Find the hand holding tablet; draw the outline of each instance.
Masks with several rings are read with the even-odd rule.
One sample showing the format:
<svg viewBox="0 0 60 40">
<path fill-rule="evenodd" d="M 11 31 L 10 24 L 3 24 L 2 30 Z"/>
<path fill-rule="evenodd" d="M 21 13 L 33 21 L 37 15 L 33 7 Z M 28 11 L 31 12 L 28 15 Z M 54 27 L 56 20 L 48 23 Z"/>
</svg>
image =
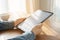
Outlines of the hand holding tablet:
<svg viewBox="0 0 60 40">
<path fill-rule="evenodd" d="M 18 28 L 26 32 L 27 31 L 32 31 L 33 28 L 37 25 L 44 22 L 44 21 L 50 17 L 53 13 L 45 11 L 39 10 L 37 10 L 37 11 L 31 14 L 25 21 L 18 25 Z"/>
</svg>

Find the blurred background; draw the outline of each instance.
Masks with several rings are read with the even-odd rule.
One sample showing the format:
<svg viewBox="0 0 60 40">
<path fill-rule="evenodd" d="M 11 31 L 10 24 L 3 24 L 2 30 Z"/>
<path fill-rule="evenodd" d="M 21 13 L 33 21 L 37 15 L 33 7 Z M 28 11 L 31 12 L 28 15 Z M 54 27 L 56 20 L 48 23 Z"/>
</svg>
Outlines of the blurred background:
<svg viewBox="0 0 60 40">
<path fill-rule="evenodd" d="M 49 11 L 54 13 L 54 15 L 44 22 L 43 25 L 42 29 L 46 35 L 54 36 L 55 37 L 59 39 L 60 39 L 60 29 L 59 31 L 60 27 L 60 0 L 0 0 L 0 14 L 5 14 L 6 13 L 10 14 L 10 16 L 9 20 L 15 20 L 22 17 L 27 17 L 32 13 L 39 9 L 42 10 L 44 10 Z M 52 40 L 54 39 L 56 40 L 58 39 L 52 38 Z"/>
</svg>

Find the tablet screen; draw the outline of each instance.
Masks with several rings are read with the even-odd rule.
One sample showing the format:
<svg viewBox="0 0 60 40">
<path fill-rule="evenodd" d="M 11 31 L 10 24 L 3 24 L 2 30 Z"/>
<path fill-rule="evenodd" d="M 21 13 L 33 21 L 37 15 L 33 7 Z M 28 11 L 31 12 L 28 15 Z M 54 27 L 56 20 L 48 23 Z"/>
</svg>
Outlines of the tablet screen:
<svg viewBox="0 0 60 40">
<path fill-rule="evenodd" d="M 26 31 L 30 31 L 37 25 L 44 22 L 46 19 L 50 17 L 53 13 L 45 11 L 37 10 L 37 11 L 31 14 L 25 21 L 18 25 L 18 28 L 26 32 Z"/>
</svg>

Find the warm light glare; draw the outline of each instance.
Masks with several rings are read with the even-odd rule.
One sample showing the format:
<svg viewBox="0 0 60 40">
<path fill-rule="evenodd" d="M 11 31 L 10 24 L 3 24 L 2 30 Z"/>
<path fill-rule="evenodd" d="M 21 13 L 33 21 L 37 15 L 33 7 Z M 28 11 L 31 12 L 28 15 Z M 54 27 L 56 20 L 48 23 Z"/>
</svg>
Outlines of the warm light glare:
<svg viewBox="0 0 60 40">
<path fill-rule="evenodd" d="M 24 16 L 27 12 L 26 9 L 26 0 L 0 0 L 0 14 L 5 13 L 10 13 L 11 15 L 10 19 L 13 20 L 17 19 L 18 18 L 22 15 L 24 14 Z"/>
<path fill-rule="evenodd" d="M 21 17 L 21 15 L 25 15 L 26 13 L 26 0 L 8 0 L 8 9 L 9 9 L 8 11 L 11 15 L 11 19 L 15 20 L 16 19 Z"/>
</svg>

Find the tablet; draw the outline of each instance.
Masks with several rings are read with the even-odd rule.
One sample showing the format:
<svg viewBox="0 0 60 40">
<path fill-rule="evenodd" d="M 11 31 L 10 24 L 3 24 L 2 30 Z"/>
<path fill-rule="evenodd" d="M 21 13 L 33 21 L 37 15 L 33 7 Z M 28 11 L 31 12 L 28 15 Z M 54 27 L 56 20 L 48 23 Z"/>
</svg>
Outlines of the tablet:
<svg viewBox="0 0 60 40">
<path fill-rule="evenodd" d="M 32 31 L 33 28 L 39 24 L 42 23 L 51 16 L 53 15 L 53 13 L 46 11 L 38 10 L 36 11 L 29 16 L 25 21 L 18 25 L 18 28 L 24 31 L 24 32 L 28 31 Z"/>
</svg>

